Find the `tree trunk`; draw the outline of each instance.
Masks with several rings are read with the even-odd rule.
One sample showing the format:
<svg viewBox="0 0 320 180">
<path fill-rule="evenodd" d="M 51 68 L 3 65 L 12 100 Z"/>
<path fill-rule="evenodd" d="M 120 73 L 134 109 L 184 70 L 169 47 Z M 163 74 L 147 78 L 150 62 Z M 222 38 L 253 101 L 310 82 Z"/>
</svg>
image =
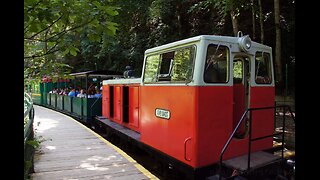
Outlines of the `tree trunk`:
<svg viewBox="0 0 320 180">
<path fill-rule="evenodd" d="M 264 42 L 264 29 L 263 20 L 263 16 L 262 7 L 261 0 L 258 0 L 259 8 L 259 13 L 260 27 L 260 38 L 262 45 Z"/>
<path fill-rule="evenodd" d="M 176 9 L 177 20 L 178 32 L 179 37 L 183 36 L 182 35 L 182 25 L 180 13 L 180 6 L 181 5 L 177 4 Z"/>
<path fill-rule="evenodd" d="M 256 27 L 255 22 L 255 11 L 254 4 L 254 0 L 250 1 L 252 2 L 252 7 L 251 5 L 252 9 L 252 39 L 255 40 L 256 38 L 255 25 Z"/>
<path fill-rule="evenodd" d="M 239 31 L 238 27 L 238 23 L 236 15 L 233 9 L 230 11 L 230 13 L 232 21 L 233 30 L 234 34 L 234 36 L 237 36 L 238 31 Z"/>
<path fill-rule="evenodd" d="M 282 79 L 282 74 L 281 57 L 281 37 L 280 20 L 280 9 L 279 0 L 274 0 L 274 4 L 275 18 L 276 36 L 275 54 L 275 59 L 276 81 L 278 81 L 281 85 Z"/>
</svg>

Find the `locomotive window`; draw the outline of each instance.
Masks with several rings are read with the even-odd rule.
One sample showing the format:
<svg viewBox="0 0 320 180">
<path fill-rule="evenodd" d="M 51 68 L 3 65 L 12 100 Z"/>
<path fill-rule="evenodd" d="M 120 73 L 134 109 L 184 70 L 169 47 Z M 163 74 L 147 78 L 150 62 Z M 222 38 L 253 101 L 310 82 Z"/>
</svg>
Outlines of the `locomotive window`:
<svg viewBox="0 0 320 180">
<path fill-rule="evenodd" d="M 179 49 L 156 55 L 151 56 L 147 56 L 144 77 L 144 83 L 154 83 L 158 81 L 167 82 L 185 82 L 192 79 L 194 61 L 195 57 L 195 46 L 191 46 Z"/>
<path fill-rule="evenodd" d="M 162 57 L 160 69 L 160 74 L 168 74 L 170 70 L 170 67 L 172 63 L 171 63 L 174 57 L 174 52 L 170 52 L 162 54 Z"/>
<path fill-rule="evenodd" d="M 157 80 L 157 74 L 159 62 L 160 55 L 151 55 L 153 56 L 148 56 L 146 60 L 145 70 L 144 75 L 144 81 L 145 83 L 149 83 L 156 82 Z"/>
<path fill-rule="evenodd" d="M 159 78 L 159 81 L 170 81 L 171 77 L 172 69 L 173 65 L 174 51 L 162 54 L 161 59 Z"/>
<path fill-rule="evenodd" d="M 207 52 L 205 67 L 204 72 L 204 81 L 207 83 L 223 83 L 228 82 L 228 78 L 227 74 L 228 70 L 229 52 L 228 48 L 226 46 L 210 44 L 208 47 Z"/>
<path fill-rule="evenodd" d="M 270 54 L 268 53 L 256 52 L 255 59 L 255 80 L 257 84 L 269 84 L 272 82 L 271 79 L 271 67 Z"/>
<path fill-rule="evenodd" d="M 172 75 L 172 81 L 184 81 L 191 80 L 193 71 L 193 64 L 194 60 L 195 48 L 194 46 L 186 48 L 182 49 L 180 49 L 175 51 L 173 64 Z"/>
<path fill-rule="evenodd" d="M 239 61 L 234 61 L 233 66 L 233 79 L 234 83 L 242 83 L 243 75 L 243 65 L 242 61 L 241 61 L 237 60 Z"/>
</svg>

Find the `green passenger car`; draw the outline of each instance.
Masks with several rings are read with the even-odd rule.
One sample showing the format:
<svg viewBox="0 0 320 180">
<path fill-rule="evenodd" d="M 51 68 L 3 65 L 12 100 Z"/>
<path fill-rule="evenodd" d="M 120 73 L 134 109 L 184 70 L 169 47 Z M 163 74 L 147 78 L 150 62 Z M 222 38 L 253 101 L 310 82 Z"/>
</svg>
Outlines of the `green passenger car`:
<svg viewBox="0 0 320 180">
<path fill-rule="evenodd" d="M 122 76 L 122 72 L 104 71 L 88 71 L 84 72 L 69 74 L 74 78 L 69 79 L 59 80 L 55 82 L 49 78 L 45 78 L 41 83 L 30 83 L 28 86 L 28 92 L 31 93 L 32 99 L 33 97 L 34 104 L 46 107 L 63 113 L 71 116 L 85 123 L 90 124 L 91 120 L 94 116 L 102 116 L 102 98 L 90 98 L 86 97 L 82 98 L 78 97 L 70 97 L 67 95 L 63 95 L 53 92 L 57 89 L 76 88 L 80 90 L 79 88 L 86 90 L 86 92 L 89 92 L 90 88 L 95 87 L 96 90 L 101 88 L 102 81 L 107 79 L 111 79 Z"/>
</svg>

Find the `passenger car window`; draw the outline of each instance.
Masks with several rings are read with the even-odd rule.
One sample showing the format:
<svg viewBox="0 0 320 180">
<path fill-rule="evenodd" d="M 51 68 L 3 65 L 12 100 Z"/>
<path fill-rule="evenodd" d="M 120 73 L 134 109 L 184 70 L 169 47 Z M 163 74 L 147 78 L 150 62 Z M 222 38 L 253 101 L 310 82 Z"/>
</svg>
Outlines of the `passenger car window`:
<svg viewBox="0 0 320 180">
<path fill-rule="evenodd" d="M 257 84 L 271 84 L 272 80 L 271 73 L 271 65 L 270 54 L 265 52 L 256 52 L 255 59 L 255 80 Z"/>
<path fill-rule="evenodd" d="M 211 44 L 208 46 L 206 59 L 204 73 L 204 81 L 207 83 L 224 83 L 228 82 L 228 70 L 229 54 L 229 50 L 226 46 Z"/>
</svg>

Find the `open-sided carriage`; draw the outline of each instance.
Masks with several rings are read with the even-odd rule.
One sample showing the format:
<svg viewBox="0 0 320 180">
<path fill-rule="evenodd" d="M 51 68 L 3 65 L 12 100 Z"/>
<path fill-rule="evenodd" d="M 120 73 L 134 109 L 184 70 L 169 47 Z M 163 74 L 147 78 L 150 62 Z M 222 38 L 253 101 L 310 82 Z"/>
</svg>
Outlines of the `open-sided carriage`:
<svg viewBox="0 0 320 180">
<path fill-rule="evenodd" d="M 76 97 L 71 97 L 67 95 L 63 95 L 58 93 L 51 93 L 55 90 L 68 88 L 70 90 L 74 88 L 78 90 L 83 89 L 87 92 L 92 88 L 101 89 L 103 79 L 104 80 L 122 77 L 122 73 L 110 71 L 99 71 L 88 71 L 70 74 L 71 79 L 59 79 L 55 82 L 50 78 L 43 78 L 41 83 L 32 85 L 33 89 L 31 94 L 34 100 L 35 104 L 41 105 L 63 112 L 72 116 L 86 123 L 90 124 L 90 122 L 94 116 L 101 115 L 102 111 L 102 98 L 88 98 L 88 96 L 84 98 Z"/>
</svg>

